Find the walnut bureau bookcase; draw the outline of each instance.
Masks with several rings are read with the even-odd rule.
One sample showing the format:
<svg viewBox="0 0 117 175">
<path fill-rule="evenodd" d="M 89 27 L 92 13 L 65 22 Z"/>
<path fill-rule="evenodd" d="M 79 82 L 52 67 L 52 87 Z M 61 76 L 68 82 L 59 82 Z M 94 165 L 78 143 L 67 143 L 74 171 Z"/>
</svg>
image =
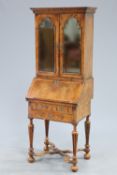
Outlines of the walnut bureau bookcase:
<svg viewBox="0 0 117 175">
<path fill-rule="evenodd" d="M 84 158 L 89 160 L 90 156 L 89 138 L 90 126 L 90 122 L 89 118 L 91 114 L 91 100 L 93 96 L 93 78 L 92 73 L 93 39 L 93 23 L 94 15 L 96 8 L 88 7 L 73 7 L 71 8 L 30 8 L 34 12 L 35 18 L 35 34 L 36 56 L 36 74 L 31 84 L 27 94 L 26 98 L 28 102 L 28 117 L 30 121 L 28 129 L 29 131 L 29 145 L 28 162 L 34 162 L 36 156 L 42 156 L 48 154 L 58 153 L 64 156 L 65 161 L 72 163 L 71 170 L 74 172 L 78 170 L 77 161 L 77 151 L 84 151 Z M 67 150 L 61 150 L 55 147 L 56 146 L 49 141 L 49 122 L 52 121 L 69 123 L 73 125 L 72 137 L 73 143 L 73 151 Z M 34 128 L 33 119 L 43 119 L 45 124 L 45 146 L 44 151 L 36 154 L 33 148 L 33 136 Z M 78 138 L 77 126 L 80 121 L 85 118 L 86 116 L 85 127 L 85 131 L 86 141 L 84 149 L 79 149 L 77 144 Z"/>
</svg>

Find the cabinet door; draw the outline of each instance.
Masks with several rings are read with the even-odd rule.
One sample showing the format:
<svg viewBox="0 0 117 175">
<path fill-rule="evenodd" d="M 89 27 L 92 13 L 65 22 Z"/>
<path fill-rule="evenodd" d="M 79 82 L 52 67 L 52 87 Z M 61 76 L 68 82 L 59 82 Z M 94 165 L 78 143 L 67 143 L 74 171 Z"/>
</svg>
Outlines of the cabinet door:
<svg viewBox="0 0 117 175">
<path fill-rule="evenodd" d="M 82 43 L 83 39 L 82 30 L 82 18 L 81 14 L 73 15 L 68 14 L 64 15 L 61 15 L 60 18 L 60 76 L 65 77 L 71 77 L 69 78 L 76 77 L 80 77 L 82 73 Z"/>
<path fill-rule="evenodd" d="M 59 32 L 58 34 L 59 28 L 59 23 L 58 16 L 50 15 L 38 15 L 40 16 L 36 16 L 36 67 L 37 75 L 44 76 L 57 76 L 58 74 L 58 48 L 56 47 L 58 44 L 58 40 Z"/>
</svg>

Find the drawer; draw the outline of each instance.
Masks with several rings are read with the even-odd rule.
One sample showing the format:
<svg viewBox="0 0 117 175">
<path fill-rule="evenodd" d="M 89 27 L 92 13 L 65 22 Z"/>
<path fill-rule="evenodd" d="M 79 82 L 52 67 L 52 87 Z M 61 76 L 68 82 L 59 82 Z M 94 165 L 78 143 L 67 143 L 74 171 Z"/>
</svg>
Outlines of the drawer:
<svg viewBox="0 0 117 175">
<path fill-rule="evenodd" d="M 30 118 L 35 118 L 46 119 L 56 121 L 67 122 L 71 123 L 73 120 L 74 112 L 72 104 L 62 104 L 58 103 L 44 102 L 33 101 L 29 102 L 29 108 L 28 113 L 30 114 L 28 114 Z"/>
</svg>

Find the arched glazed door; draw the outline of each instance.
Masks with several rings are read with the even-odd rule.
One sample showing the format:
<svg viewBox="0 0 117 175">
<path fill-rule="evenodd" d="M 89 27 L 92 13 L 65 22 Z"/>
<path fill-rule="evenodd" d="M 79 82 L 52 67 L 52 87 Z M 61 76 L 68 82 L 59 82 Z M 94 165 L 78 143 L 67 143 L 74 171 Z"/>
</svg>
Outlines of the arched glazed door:
<svg viewBox="0 0 117 175">
<path fill-rule="evenodd" d="M 59 39 L 58 31 L 59 29 L 59 21 L 56 16 L 52 15 L 40 15 L 42 16 L 37 16 L 36 23 L 36 60 L 37 64 L 36 71 L 37 69 L 37 74 L 41 76 L 57 76 L 58 74 L 58 48 L 56 47 L 58 43 Z"/>
<path fill-rule="evenodd" d="M 77 76 L 77 77 L 81 76 L 82 66 L 82 57 L 81 53 L 82 47 L 82 28 L 80 23 L 80 19 L 78 16 L 78 15 L 73 16 L 71 15 L 61 15 L 60 22 L 60 58 L 60 75 L 64 77 L 72 77 Z"/>
</svg>

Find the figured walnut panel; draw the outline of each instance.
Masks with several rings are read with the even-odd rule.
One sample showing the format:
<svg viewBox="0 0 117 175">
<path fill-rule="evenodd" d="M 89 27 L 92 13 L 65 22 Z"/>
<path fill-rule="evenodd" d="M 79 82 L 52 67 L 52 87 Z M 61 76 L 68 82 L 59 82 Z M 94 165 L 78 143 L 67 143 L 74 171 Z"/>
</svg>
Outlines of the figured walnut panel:
<svg viewBox="0 0 117 175">
<path fill-rule="evenodd" d="M 91 78 L 89 79 L 85 81 L 84 80 L 84 85 L 81 96 L 80 95 L 79 104 L 78 102 L 79 106 L 81 104 L 85 104 L 89 102 L 93 97 L 93 78 Z"/>
<path fill-rule="evenodd" d="M 82 119 L 87 116 L 91 114 L 91 100 L 93 96 L 93 79 L 90 79 L 84 82 L 84 86 L 82 92 L 82 93 L 79 100 L 76 111 L 74 118 L 74 123 L 77 123 Z"/>
<path fill-rule="evenodd" d="M 78 99 L 79 100 L 84 84 L 81 84 L 77 82 L 73 82 L 52 80 L 48 80 L 34 79 L 30 87 L 27 95 L 27 99 L 37 99 L 51 101 L 65 102 L 72 103 L 77 103 Z"/>
<path fill-rule="evenodd" d="M 84 30 L 85 28 L 84 37 L 84 73 L 83 73 L 85 78 L 93 77 L 92 76 L 92 66 L 93 50 L 93 16 L 89 14 L 88 14 L 86 15 L 85 16 L 85 25 Z"/>
<path fill-rule="evenodd" d="M 73 122 L 74 108 L 73 106 L 69 104 L 65 105 L 66 104 L 51 103 L 49 102 L 35 101 L 36 100 L 29 102 L 29 107 L 28 114 L 29 118 L 34 118 L 45 119 L 54 121 L 58 121 L 71 123 Z"/>
<path fill-rule="evenodd" d="M 90 115 L 91 111 L 91 102 L 89 101 L 88 103 L 79 105 L 77 108 L 76 115 L 74 119 L 75 121 L 75 123 L 77 123 L 82 119 L 87 116 Z"/>
</svg>

